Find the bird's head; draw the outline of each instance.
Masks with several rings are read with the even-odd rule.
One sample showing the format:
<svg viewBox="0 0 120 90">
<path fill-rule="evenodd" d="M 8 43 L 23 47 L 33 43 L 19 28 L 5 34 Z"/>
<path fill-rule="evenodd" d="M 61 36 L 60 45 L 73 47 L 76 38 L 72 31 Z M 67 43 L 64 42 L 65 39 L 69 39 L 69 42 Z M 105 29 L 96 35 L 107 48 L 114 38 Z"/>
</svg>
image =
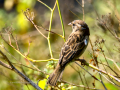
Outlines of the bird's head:
<svg viewBox="0 0 120 90">
<path fill-rule="evenodd" d="M 80 32 L 84 34 L 90 35 L 89 28 L 88 26 L 84 21 L 80 20 L 75 20 L 71 22 L 67 25 L 73 26 L 72 27 L 73 32 Z"/>
</svg>

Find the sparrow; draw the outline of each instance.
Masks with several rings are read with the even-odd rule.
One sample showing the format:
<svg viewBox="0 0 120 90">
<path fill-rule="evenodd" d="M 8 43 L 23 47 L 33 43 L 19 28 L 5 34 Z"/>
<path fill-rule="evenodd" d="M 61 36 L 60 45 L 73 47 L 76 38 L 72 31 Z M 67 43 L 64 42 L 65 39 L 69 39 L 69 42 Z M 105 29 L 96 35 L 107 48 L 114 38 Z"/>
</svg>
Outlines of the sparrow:
<svg viewBox="0 0 120 90">
<path fill-rule="evenodd" d="M 72 26 L 72 33 L 71 33 L 61 49 L 59 60 L 55 69 L 53 72 L 48 78 L 47 84 L 52 85 L 50 86 L 55 86 L 57 85 L 57 81 L 60 79 L 65 68 L 70 62 L 75 61 L 75 59 L 79 58 L 79 56 L 81 56 L 85 50 L 87 46 L 89 41 L 89 37 L 90 33 L 88 25 L 83 21 L 81 20 L 75 20 L 71 22 L 68 25 Z"/>
</svg>

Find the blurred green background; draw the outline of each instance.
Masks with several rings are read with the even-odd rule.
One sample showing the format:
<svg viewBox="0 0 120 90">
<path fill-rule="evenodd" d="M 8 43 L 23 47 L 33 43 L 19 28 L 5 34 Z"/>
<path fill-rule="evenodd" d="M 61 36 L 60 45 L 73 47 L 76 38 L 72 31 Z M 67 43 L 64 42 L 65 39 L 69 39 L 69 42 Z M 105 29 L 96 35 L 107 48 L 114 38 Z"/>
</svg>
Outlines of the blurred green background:
<svg viewBox="0 0 120 90">
<path fill-rule="evenodd" d="M 6 34 L 6 30 L 8 30 L 12 27 L 14 37 L 17 37 L 18 43 L 20 50 L 24 55 L 27 54 L 29 48 L 29 52 L 28 56 L 33 59 L 37 60 L 50 59 L 50 55 L 47 40 L 41 35 L 38 32 L 31 23 L 27 20 L 23 14 L 22 10 L 24 11 L 29 8 L 31 10 L 30 11 L 34 12 L 35 16 L 34 22 L 39 26 L 40 25 L 47 29 L 49 28 L 50 14 L 50 10 L 36 0 L 0 0 L 0 30 L 3 34 L 7 41 L 8 41 L 8 35 Z M 111 14 L 112 27 L 116 30 L 118 37 L 120 34 L 119 22 L 118 20 L 120 17 L 119 13 L 120 11 L 120 0 L 85 0 L 85 21 L 88 25 L 90 29 L 90 37 L 93 44 L 97 40 L 105 39 L 105 44 L 103 45 L 103 49 L 106 56 L 107 57 L 114 59 L 118 64 L 120 67 L 120 62 L 119 43 L 108 31 L 101 26 L 97 19 L 103 15 L 107 15 Z M 22 57 L 2 40 L 2 38 L 0 38 L 0 44 L 5 46 L 3 47 L 5 47 L 7 51 L 3 50 L 5 49 L 0 48 L 9 58 L 14 64 L 18 70 L 19 70 L 29 77 L 30 79 L 36 83 L 41 79 L 44 79 L 46 76 L 40 72 L 31 69 L 22 65 L 25 65 L 33 68 L 33 65 Z M 71 32 L 71 27 L 67 25 L 70 22 L 77 19 L 82 19 L 82 9 L 81 7 L 76 0 L 59 0 L 60 4 L 61 13 L 63 18 L 63 22 L 65 27 L 65 36 L 67 40 L 67 38 Z M 0 67 L 0 90 L 17 90 L 15 89 L 22 90 L 34 90 L 34 88 L 28 85 L 25 85 L 23 79 L 15 73 L 1 66 Z M 63 80 L 65 80 L 72 83 L 80 85 L 82 84 L 80 80 L 79 74 L 69 65 L 68 65 L 65 70 L 63 76 Z M 60 49 L 64 43 L 64 40 L 57 35 L 55 34 L 51 34 L 51 45 L 53 53 L 54 58 L 59 58 Z M 52 28 L 53 33 L 54 32 L 62 35 L 62 29 L 58 11 L 56 7 L 53 17 Z M 35 63 L 32 63 L 41 70 L 44 71 L 49 74 L 53 71 L 54 67 L 50 68 L 48 66 L 52 63 L 53 65 L 53 62 L 39 62 Z M 94 79 L 87 73 L 79 67 L 75 66 L 77 65 L 73 63 L 71 65 L 82 72 L 85 75 L 88 85 L 89 86 L 93 88 Z M 89 44 L 87 49 L 84 54 L 80 57 L 86 59 L 88 63 L 91 58 L 92 60 L 91 54 L 92 52 L 90 44 Z M 112 84 L 110 84 L 107 80 L 103 78 L 105 84 L 108 89 L 109 90 L 119 90 L 120 88 L 117 87 Z M 42 1 L 52 8 L 54 6 L 55 0 L 40 0 Z M 98 73 L 93 71 L 91 68 L 85 67 L 87 70 L 98 78 L 100 78 Z M 100 89 L 104 89 L 104 88 L 100 82 L 96 81 L 95 82 L 95 88 Z M 105 60 L 105 59 L 101 53 L 98 53 L 98 61 L 101 60 L 104 64 Z M 112 61 L 108 61 L 111 67 L 117 72 L 118 72 Z M 72 89 L 75 90 L 83 90 L 85 89 L 80 87 L 76 87 Z M 42 33 L 47 36 L 48 32 L 42 29 L 41 30 Z M 74 14 L 70 12 L 70 10 L 76 14 L 78 16 L 72 15 Z M 15 43 L 12 39 L 12 43 L 15 47 Z M 102 65 L 100 65 L 101 67 L 99 68 L 103 69 Z M 82 0 L 77 0 L 81 3 Z M 31 42 L 29 47 L 29 40 Z M 108 72 L 112 72 L 108 69 Z"/>
</svg>

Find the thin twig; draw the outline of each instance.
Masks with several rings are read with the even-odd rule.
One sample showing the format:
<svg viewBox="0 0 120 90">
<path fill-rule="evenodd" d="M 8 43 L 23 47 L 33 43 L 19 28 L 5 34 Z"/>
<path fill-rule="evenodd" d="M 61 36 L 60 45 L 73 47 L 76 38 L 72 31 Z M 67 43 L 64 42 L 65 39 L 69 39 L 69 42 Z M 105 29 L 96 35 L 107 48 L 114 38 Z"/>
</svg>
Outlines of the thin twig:
<svg viewBox="0 0 120 90">
<path fill-rule="evenodd" d="M 33 82 L 26 76 L 14 67 L 13 65 L 4 53 L 0 50 L 0 53 L 8 63 L 9 64 L 11 68 L 8 68 L 11 70 L 15 72 L 19 75 L 26 81 L 32 85 L 32 86 L 38 90 L 42 90 L 40 87 Z M 5 64 L 2 66 L 6 67 Z"/>
<path fill-rule="evenodd" d="M 86 84 L 88 88 L 89 90 L 89 88 L 85 75 L 85 73 L 82 73 Z"/>
<path fill-rule="evenodd" d="M 79 74 L 80 78 L 80 79 L 83 85 L 84 85 L 84 83 L 82 77 L 80 73 L 80 71 L 76 70 L 71 64 L 70 66 Z"/>
<path fill-rule="evenodd" d="M 90 64 L 86 63 L 85 65 L 86 65 L 94 69 L 95 70 L 96 70 L 107 75 L 111 78 L 117 81 L 118 82 L 120 82 L 120 80 L 114 76 L 109 73 L 106 72 Z"/>
<path fill-rule="evenodd" d="M 80 17 L 78 17 L 75 13 L 70 10 L 69 10 L 71 13 L 80 19 Z"/>
<path fill-rule="evenodd" d="M 7 64 L 1 61 L 0 60 L 0 65 L 1 65 L 9 69 L 11 69 L 11 67 Z"/>
<path fill-rule="evenodd" d="M 115 60 L 114 60 L 110 58 L 107 57 L 105 58 L 113 62 L 120 72 L 120 69 L 118 65 L 116 64 Z"/>
<path fill-rule="evenodd" d="M 83 22 L 85 20 L 84 13 L 84 0 L 82 0 L 82 5 L 83 17 Z"/>
<path fill-rule="evenodd" d="M 63 35 L 63 40 L 66 41 L 65 38 L 65 33 L 64 26 L 61 13 L 59 4 L 59 0 L 56 0 L 58 9 L 60 19 L 62 27 Z"/>
<path fill-rule="evenodd" d="M 47 39 L 47 37 L 39 30 L 37 26 L 33 21 L 30 16 L 29 10 L 27 10 L 23 12 L 26 18 L 33 24 L 36 29 L 41 35 Z"/>
<path fill-rule="evenodd" d="M 94 76 L 89 72 L 76 62 L 75 63 L 88 73 L 95 79 L 101 82 L 101 81 Z"/>
<path fill-rule="evenodd" d="M 49 6 L 40 0 L 36 0 L 45 6 L 49 9 L 50 9 L 50 12 L 52 10 Z"/>
<path fill-rule="evenodd" d="M 120 80 L 111 74 L 106 72 L 107 71 L 104 71 L 93 65 L 86 62 L 84 62 L 84 65 L 88 66 L 94 69 L 94 70 L 98 70 L 97 71 L 107 75 L 111 78 L 117 81 L 118 82 L 120 82 Z M 80 65 L 76 62 L 74 62 L 87 72 L 92 76 L 95 77 L 93 75 L 86 70 Z M 84 59 L 80 59 L 79 61 L 84 61 L 82 60 L 86 61 Z M 97 78 L 94 79 L 99 80 Z"/>
<path fill-rule="evenodd" d="M 90 38 L 89 38 L 91 46 L 93 53 L 93 59 L 95 63 L 97 66 L 97 68 L 99 68 L 97 59 L 95 59 L 95 55 L 92 43 Z M 98 71 L 101 81 L 102 85 L 104 86 L 105 90 L 107 90 L 106 86 L 105 85 L 102 80 L 101 74 L 102 73 Z"/>
<path fill-rule="evenodd" d="M 61 82 L 69 84 L 73 86 L 82 87 L 88 89 L 99 90 L 94 88 L 88 87 L 90 88 L 83 86 L 85 85 L 76 85 L 72 83 L 67 82 L 63 80 L 61 80 Z"/>
</svg>

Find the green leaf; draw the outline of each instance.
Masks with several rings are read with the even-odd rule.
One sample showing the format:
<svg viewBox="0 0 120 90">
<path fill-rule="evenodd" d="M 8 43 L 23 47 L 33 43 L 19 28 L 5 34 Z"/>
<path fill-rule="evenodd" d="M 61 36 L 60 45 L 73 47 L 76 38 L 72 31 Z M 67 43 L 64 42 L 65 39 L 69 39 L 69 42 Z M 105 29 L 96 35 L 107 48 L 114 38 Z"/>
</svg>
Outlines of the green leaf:
<svg viewBox="0 0 120 90">
<path fill-rule="evenodd" d="M 40 80 L 38 83 L 39 88 L 40 87 L 44 90 L 47 80 L 48 79 L 42 79 L 44 80 Z M 48 78 L 49 76 L 50 75 L 45 76 Z"/>
</svg>

